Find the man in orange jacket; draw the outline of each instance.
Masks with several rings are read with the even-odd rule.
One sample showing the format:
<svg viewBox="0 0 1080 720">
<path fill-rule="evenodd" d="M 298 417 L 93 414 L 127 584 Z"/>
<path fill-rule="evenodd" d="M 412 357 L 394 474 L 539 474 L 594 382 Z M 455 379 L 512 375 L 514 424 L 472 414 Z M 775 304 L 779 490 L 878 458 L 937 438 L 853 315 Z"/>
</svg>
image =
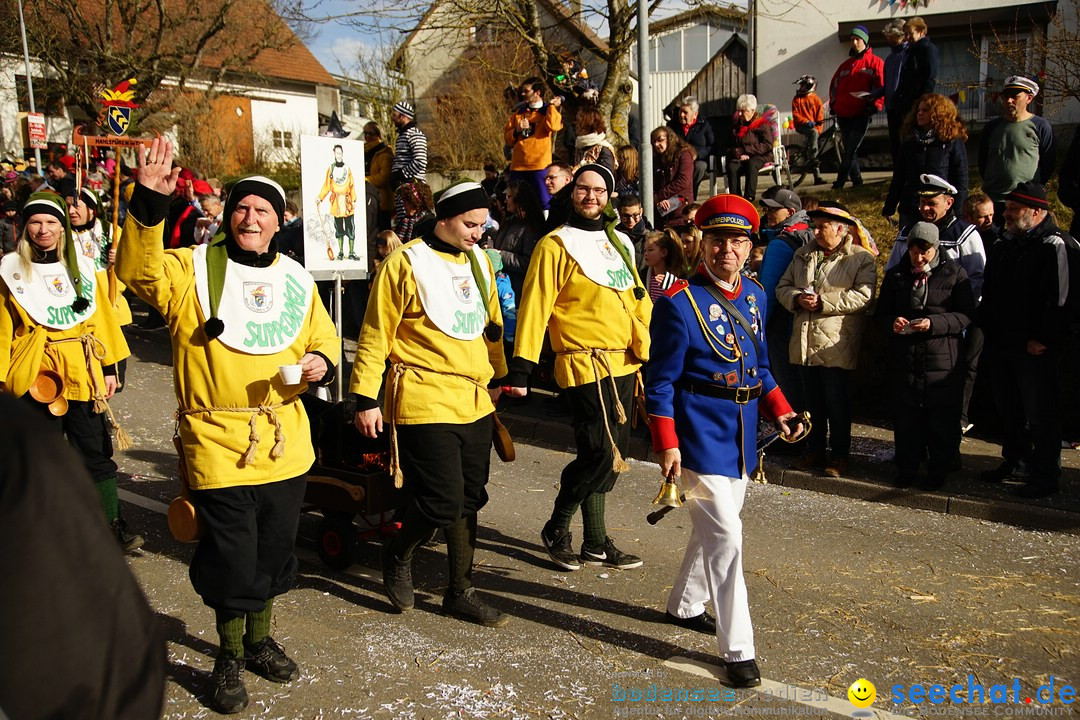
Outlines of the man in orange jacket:
<svg viewBox="0 0 1080 720">
<path fill-rule="evenodd" d="M 510 180 L 525 180 L 535 191 L 543 209 L 548 210 L 550 198 L 544 179 L 547 168 L 552 162 L 553 135 L 563 128 L 560 110 L 562 100 L 557 95 L 549 104 L 543 101 L 544 82 L 538 77 L 530 77 L 523 82 L 519 90 L 520 101 L 509 118 L 504 129 L 505 144 L 511 148 Z"/>
</svg>

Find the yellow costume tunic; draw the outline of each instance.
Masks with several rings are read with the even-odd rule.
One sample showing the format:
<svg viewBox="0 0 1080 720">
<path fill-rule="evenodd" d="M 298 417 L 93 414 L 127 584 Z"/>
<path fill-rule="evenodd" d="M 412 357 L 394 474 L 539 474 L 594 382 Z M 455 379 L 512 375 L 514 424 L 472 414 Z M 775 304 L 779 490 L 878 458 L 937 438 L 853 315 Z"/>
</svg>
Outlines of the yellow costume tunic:
<svg viewBox="0 0 1080 720">
<path fill-rule="evenodd" d="M 348 165 L 333 163 L 328 169 L 324 183 L 317 197 L 318 203 L 330 195 L 330 212 L 333 217 L 340 218 L 353 216 L 356 197 L 356 192 L 352 170 Z"/>
<path fill-rule="evenodd" d="M 491 342 L 483 335 L 468 341 L 449 337 L 429 319 L 423 308 L 409 257 L 404 251 L 424 241 L 417 239 L 393 252 L 383 261 L 375 278 L 358 343 L 349 391 L 370 398 L 378 398 L 386 360 L 408 366 L 397 387 L 395 421 L 402 424 L 448 423 L 461 424 L 473 422 L 492 413 L 494 408 L 486 387 L 491 378 L 506 375 L 506 363 L 501 339 Z M 497 294 L 490 263 L 485 256 L 482 267 L 488 278 L 488 307 L 497 307 Z M 433 251 L 443 260 L 468 267 L 469 261 L 465 255 Z"/>
<path fill-rule="evenodd" d="M 105 388 L 102 366 L 114 364 L 130 355 L 129 349 L 108 299 L 106 273 L 98 272 L 95 276 L 95 309 L 92 315 L 73 327 L 61 330 L 44 326 L 32 319 L 17 301 L 17 294 L 4 282 L 0 280 L 0 302 L 4 308 L 0 315 L 0 375 L 8 392 L 20 397 L 27 392 L 41 369 L 55 370 L 64 380 L 63 396 L 72 401 L 93 401 L 95 385 L 102 394 Z M 95 356 L 101 354 L 100 358 L 88 363 L 84 343 L 70 341 L 91 334 L 98 342 L 91 341 Z"/>
<path fill-rule="evenodd" d="M 83 255 L 93 260 L 99 270 L 107 271 L 109 267 L 108 258 L 109 238 L 105 237 L 100 220 L 95 219 L 93 228 L 83 230 L 73 230 L 72 235 Z M 117 280 L 115 284 L 115 294 L 116 300 L 113 306 L 117 320 L 121 327 L 131 324 L 133 319 L 129 304 L 124 294 L 125 286 Z M 117 227 L 117 238 L 110 244 L 117 247 L 121 230 Z"/>
<path fill-rule="evenodd" d="M 625 351 L 606 353 L 612 376 L 622 377 L 636 372 L 648 358 L 650 345 L 648 325 L 653 305 L 648 298 L 635 299 L 633 287 L 620 291 L 600 285 L 587 277 L 565 247 L 559 235 L 560 228 L 542 238 L 534 250 L 525 279 L 517 321 L 515 355 L 535 363 L 539 359 L 545 331 L 549 329 L 552 349 L 556 352 L 555 377 L 560 387 L 577 387 L 607 377 L 607 369 L 601 364 L 601 376 L 596 378 L 592 359 L 587 351 L 594 349 Z"/>
<path fill-rule="evenodd" d="M 336 365 L 340 358 L 340 342 L 333 324 L 317 294 L 313 297 L 302 327 L 288 348 L 269 355 L 240 353 L 217 340 L 207 340 L 204 330 L 205 318 L 197 296 L 192 248 L 164 251 L 162 242 L 164 222 L 151 227 L 143 226 L 129 213 L 116 267 L 119 277 L 140 297 L 164 315 L 171 332 L 175 390 L 182 414 L 179 428 L 192 490 L 202 490 L 234 486 L 265 484 L 303 475 L 314 462 L 308 418 L 298 398 L 308 385 L 284 386 L 277 371 L 280 365 L 297 363 L 306 352 L 318 351 Z M 282 405 L 274 410 L 284 438 L 284 455 L 272 460 L 270 451 L 275 444 L 275 429 L 267 412 L 256 415 L 254 431 L 260 439 L 253 462 L 243 462 L 252 429 L 248 425 L 254 413 L 217 410 L 187 414 L 183 411 L 217 408 L 241 409 Z"/>
</svg>

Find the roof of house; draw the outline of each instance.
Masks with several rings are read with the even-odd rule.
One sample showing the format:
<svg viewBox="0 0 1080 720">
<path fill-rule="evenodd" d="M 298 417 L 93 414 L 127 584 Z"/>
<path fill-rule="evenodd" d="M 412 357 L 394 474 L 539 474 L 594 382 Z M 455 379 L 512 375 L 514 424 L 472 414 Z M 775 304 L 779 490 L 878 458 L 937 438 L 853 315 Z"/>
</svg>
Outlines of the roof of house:
<svg viewBox="0 0 1080 720">
<path fill-rule="evenodd" d="M 559 0 L 538 0 L 542 5 L 554 18 L 556 22 L 552 27 L 558 27 L 569 30 L 576 35 L 588 49 L 605 53 L 609 48 L 608 43 L 591 30 L 571 9 Z M 395 50 L 388 63 L 392 67 L 399 63 L 402 51 L 409 46 L 419 31 L 425 27 L 440 4 L 440 0 L 433 0 L 413 28 L 411 28 Z"/>
<path fill-rule="evenodd" d="M 240 74 L 256 74 L 271 78 L 336 87 L 337 82 L 265 0 L 237 0 L 223 19 L 224 28 L 205 44 L 199 64 L 209 70 L 218 69 L 230 59 L 244 53 L 243 40 L 249 37 L 253 43 L 247 47 L 256 49 L 255 40 L 269 44 L 251 61 L 228 70 Z M 159 22 L 152 3 L 148 5 L 146 22 L 139 23 L 129 36 L 115 15 L 110 23 L 115 51 L 148 52 L 159 46 L 153 34 L 163 27 L 162 48 L 194 48 L 199 34 L 206 25 L 188 18 L 212 19 L 221 6 L 220 0 L 164 0 L 165 21 Z M 53 36 L 60 42 L 79 42 L 58 32 L 48 32 L 42 29 L 65 28 L 70 35 L 103 34 L 105 6 L 100 0 L 70 0 L 72 8 L 77 9 L 78 19 L 73 22 L 58 5 L 51 3 L 31 3 L 26 6 L 26 19 L 29 32 L 37 28 L 41 37 Z M 194 63 L 194 52 L 186 60 Z"/>
<path fill-rule="evenodd" d="M 649 34 L 654 36 L 701 19 L 710 19 L 722 21 L 726 25 L 736 25 L 746 22 L 746 11 L 731 5 L 706 5 L 693 8 L 669 17 L 649 22 Z"/>
</svg>

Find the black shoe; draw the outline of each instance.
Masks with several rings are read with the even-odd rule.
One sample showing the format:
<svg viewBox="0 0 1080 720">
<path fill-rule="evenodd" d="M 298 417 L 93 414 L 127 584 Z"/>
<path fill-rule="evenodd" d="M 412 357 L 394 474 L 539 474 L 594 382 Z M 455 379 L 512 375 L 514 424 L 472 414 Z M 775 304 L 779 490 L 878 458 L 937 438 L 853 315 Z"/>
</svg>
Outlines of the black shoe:
<svg viewBox="0 0 1080 720">
<path fill-rule="evenodd" d="M 358 261 L 361 259 L 353 253 L 349 253 L 348 258 L 351 261 Z"/>
<path fill-rule="evenodd" d="M 143 546 L 144 542 L 144 538 L 140 535 L 127 532 L 127 524 L 123 519 L 118 517 L 111 524 L 112 531 L 122 549 L 126 552 L 131 552 Z"/>
<path fill-rule="evenodd" d="M 826 184 L 827 181 L 820 175 L 814 175 L 813 181 L 815 185 L 821 185 Z"/>
<path fill-rule="evenodd" d="M 918 483 L 919 489 L 926 491 L 935 491 L 939 490 L 944 486 L 946 478 L 944 474 L 931 472 L 925 479 Z"/>
<path fill-rule="evenodd" d="M 282 646 L 268 636 L 249 646 L 245 640 L 246 657 L 248 669 L 266 679 L 274 682 L 286 683 L 299 677 L 298 665 L 286 655 Z"/>
<path fill-rule="evenodd" d="M 578 570 L 581 566 L 578 557 L 573 551 L 571 534 L 568 530 L 556 529 L 552 530 L 546 526 L 541 533 L 541 538 L 549 556 L 556 565 L 565 570 Z"/>
<path fill-rule="evenodd" d="M 405 612 L 413 609 L 415 603 L 413 583 L 411 577 L 411 560 L 403 561 L 396 558 L 388 548 L 384 547 L 382 555 L 383 586 L 392 605 L 400 611 Z"/>
<path fill-rule="evenodd" d="M 666 612 L 666 622 L 686 629 L 700 632 L 705 634 L 712 635 L 716 635 L 716 620 L 704 611 L 701 614 L 687 618 L 681 618 L 669 612 Z"/>
<path fill-rule="evenodd" d="M 859 178 L 860 179 L 854 179 L 851 181 L 852 187 L 858 187 L 863 185 L 864 183 L 863 179 Z"/>
<path fill-rule="evenodd" d="M 1028 474 L 1025 469 L 1008 461 L 1004 461 L 996 468 L 980 473 L 980 480 L 989 483 L 1000 483 L 1008 479 L 1028 477 Z"/>
<path fill-rule="evenodd" d="M 904 489 L 908 488 L 915 484 L 917 477 L 915 473 L 903 471 L 898 471 L 892 482 L 893 487 Z"/>
<path fill-rule="evenodd" d="M 749 660 L 733 662 L 725 662 L 727 672 L 728 680 L 732 687 L 737 688 L 747 688 L 759 686 L 761 683 L 760 673 L 755 660 L 751 659 Z"/>
<path fill-rule="evenodd" d="M 601 547 L 590 548 L 584 545 L 581 550 L 580 559 L 583 564 L 591 566 L 600 566 L 618 569 L 630 569 L 642 566 L 643 562 L 639 557 L 619 551 L 614 545 L 612 540 L 609 536 Z"/>
<path fill-rule="evenodd" d="M 444 614 L 488 627 L 501 627 L 509 623 L 510 617 L 485 603 L 476 595 L 475 588 L 470 587 L 461 592 L 448 592 L 444 597 L 442 608 Z"/>
<path fill-rule="evenodd" d="M 1060 490 L 1056 479 L 1051 480 L 1039 479 L 1031 479 L 1013 492 L 1020 498 L 1033 499 L 1047 497 L 1056 493 Z"/>
<path fill-rule="evenodd" d="M 214 685 L 210 703 L 212 710 L 222 714 L 232 714 L 239 713 L 247 707 L 249 698 L 243 680 L 243 672 L 245 665 L 244 658 L 223 657 L 219 655 L 215 661 L 211 677 Z"/>
<path fill-rule="evenodd" d="M 837 181 L 832 184 L 831 188 L 834 190 L 840 190 L 843 188 L 845 183 Z"/>
<path fill-rule="evenodd" d="M 343 252 L 339 252 L 336 258 L 336 259 L 340 261 L 344 259 L 344 254 Z"/>
</svg>

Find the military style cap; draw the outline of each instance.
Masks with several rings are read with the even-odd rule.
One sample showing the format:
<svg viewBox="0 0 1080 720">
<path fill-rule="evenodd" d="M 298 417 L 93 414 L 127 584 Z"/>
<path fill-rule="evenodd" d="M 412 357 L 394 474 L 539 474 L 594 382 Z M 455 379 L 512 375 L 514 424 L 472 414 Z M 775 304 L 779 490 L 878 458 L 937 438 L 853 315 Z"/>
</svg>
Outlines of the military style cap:
<svg viewBox="0 0 1080 720">
<path fill-rule="evenodd" d="M 708 200 L 700 207 L 695 215 L 695 224 L 703 231 L 722 229 L 728 229 L 737 230 L 744 233 L 748 236 L 758 231 L 760 219 L 755 207 L 747 200 L 741 196 L 730 194 L 722 194 L 713 197 Z"/>
</svg>

